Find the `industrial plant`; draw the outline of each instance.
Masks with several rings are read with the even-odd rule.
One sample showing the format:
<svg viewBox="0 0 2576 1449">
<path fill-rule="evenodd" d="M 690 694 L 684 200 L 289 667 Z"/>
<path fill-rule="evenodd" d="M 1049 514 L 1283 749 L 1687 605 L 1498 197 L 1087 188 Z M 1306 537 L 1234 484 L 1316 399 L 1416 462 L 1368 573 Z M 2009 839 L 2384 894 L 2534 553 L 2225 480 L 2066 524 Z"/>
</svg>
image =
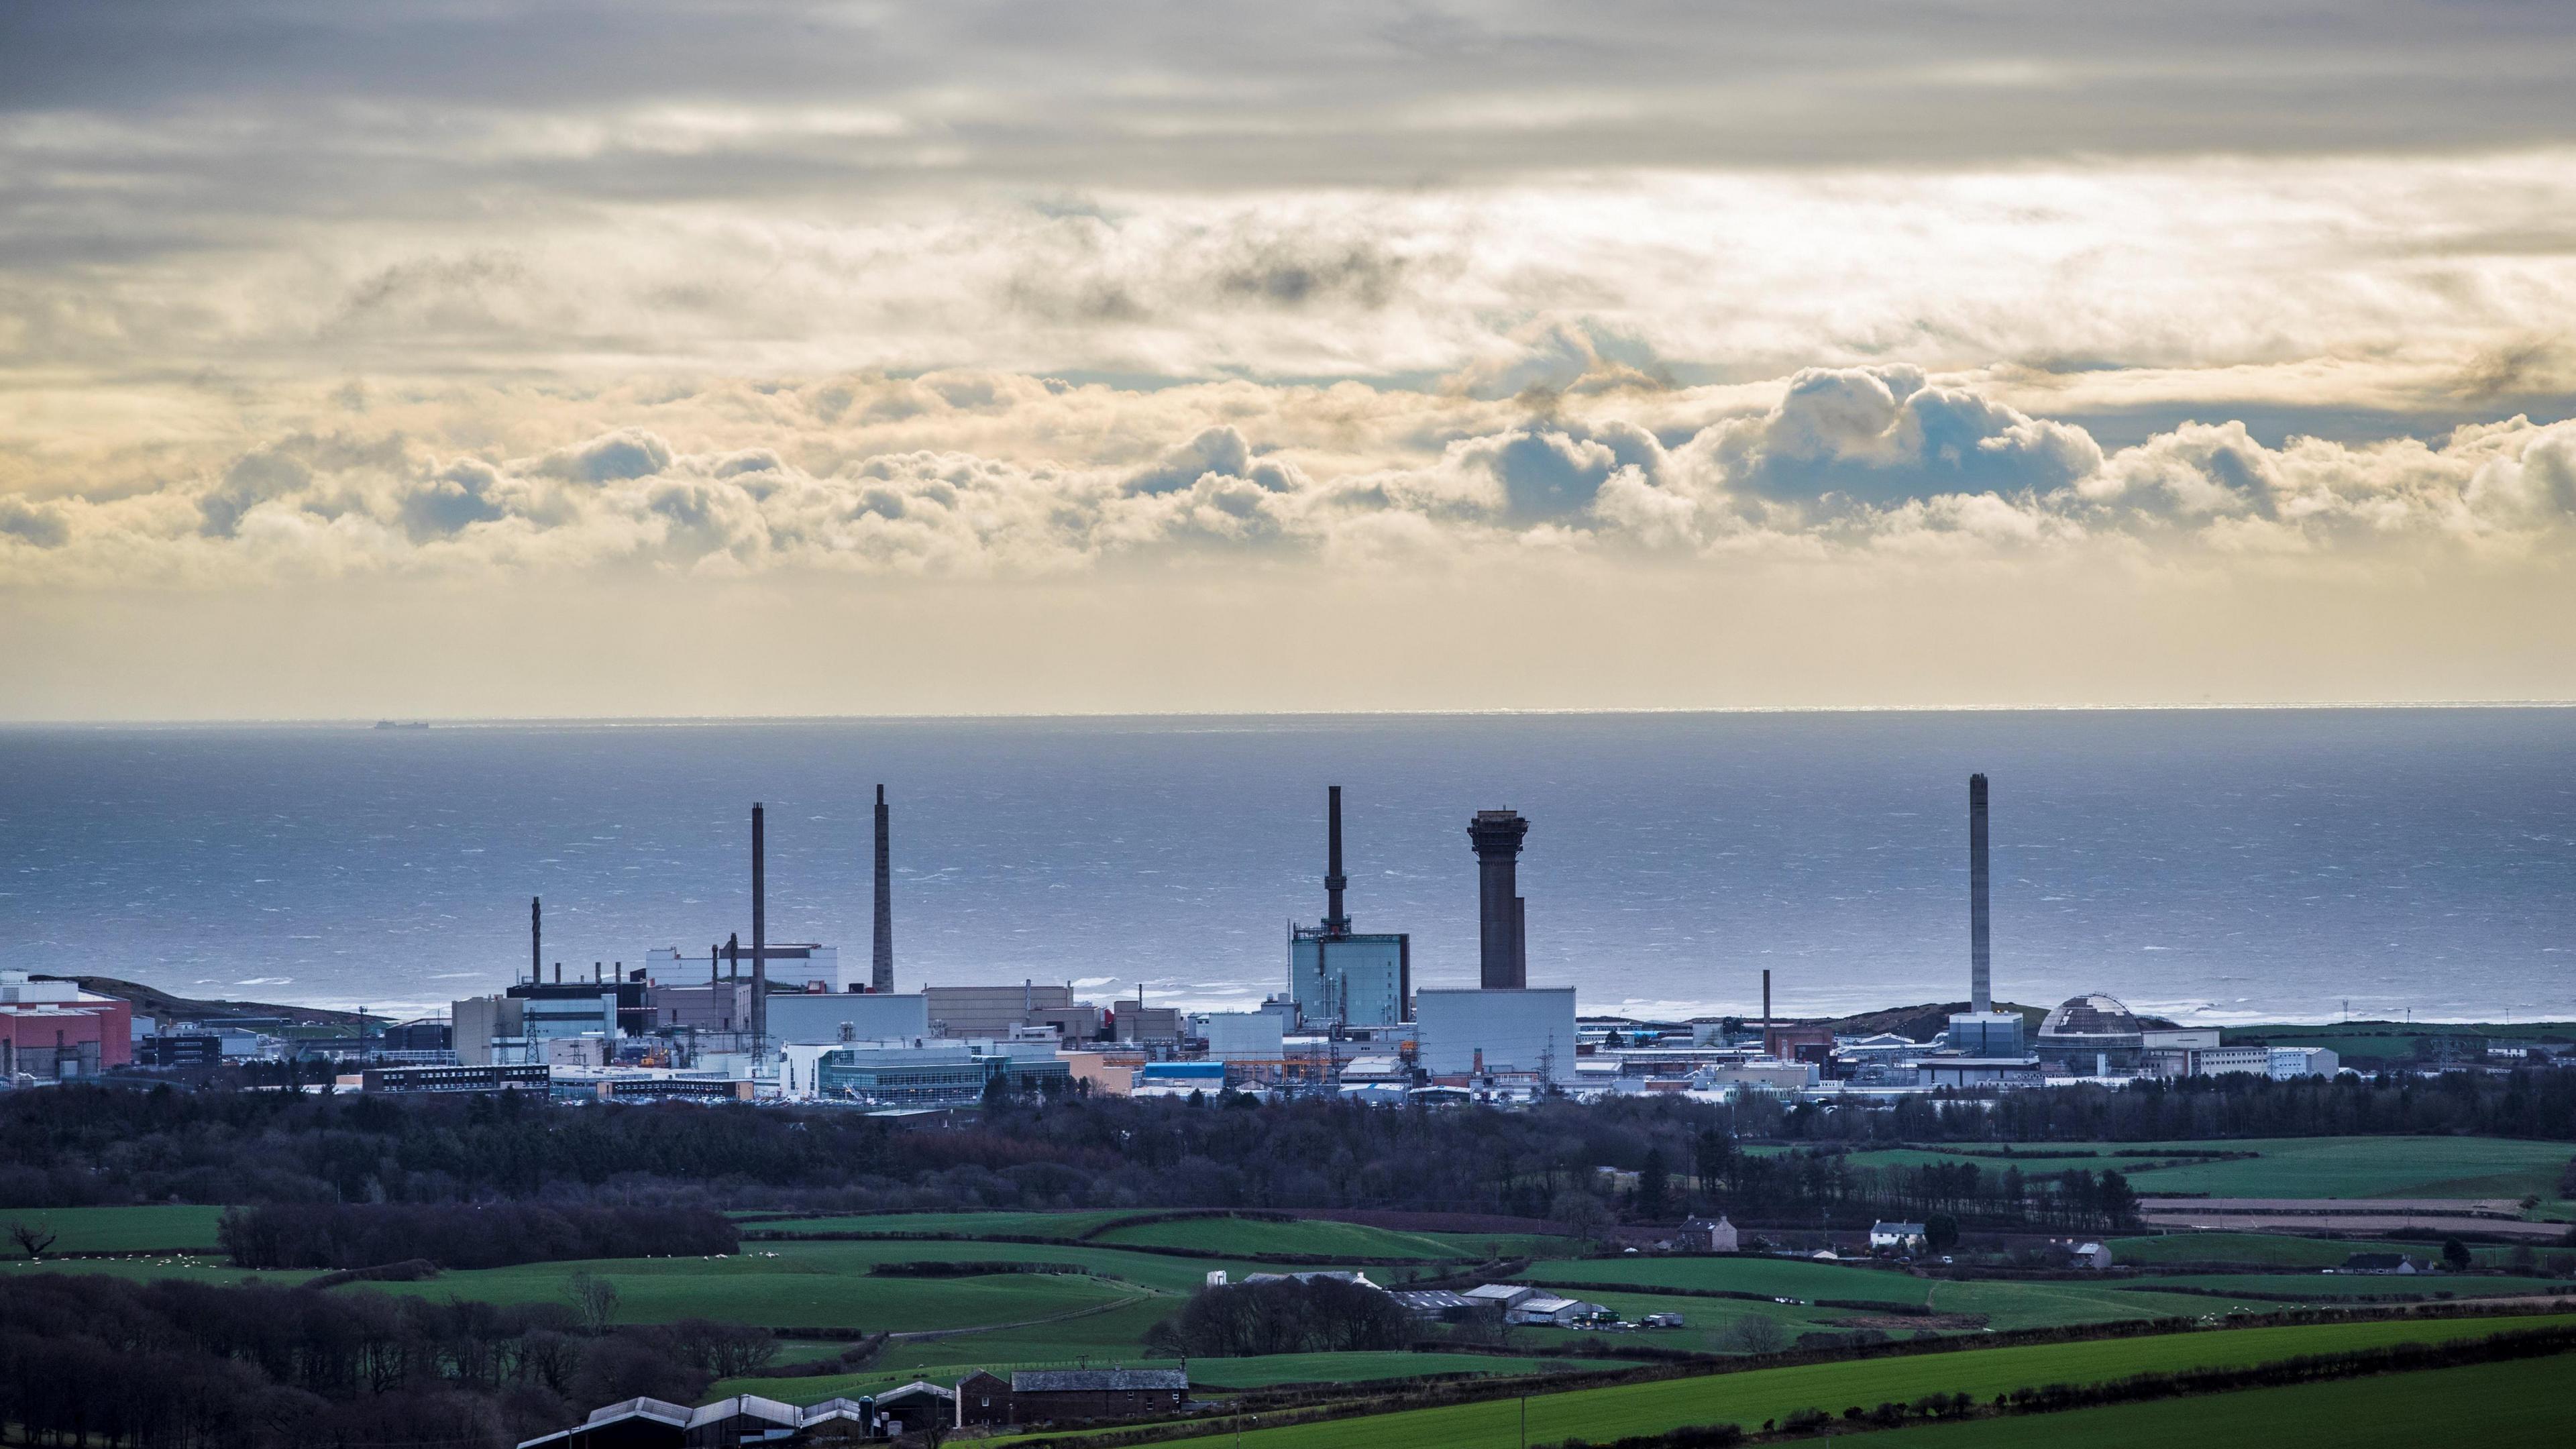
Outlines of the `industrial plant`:
<svg viewBox="0 0 2576 1449">
<path fill-rule="evenodd" d="M 1022 980 L 896 989 L 891 805 L 881 784 L 873 801 L 871 952 L 864 972 L 825 940 L 770 940 L 767 809 L 753 802 L 747 819 L 748 925 L 702 947 L 652 945 L 633 958 L 569 963 L 548 956 L 544 900 L 529 900 L 527 963 L 504 990 L 454 1001 L 444 1019 L 408 1023 L 356 1043 L 368 1091 L 540 1090 L 570 1100 L 686 1099 L 797 1102 L 901 1112 L 1063 1092 L 1145 1096 L 1322 1095 L 1386 1105 L 1519 1104 L 1557 1096 L 1651 1093 L 1714 1100 L 1748 1092 L 1857 1103 L 1934 1092 L 1986 1093 L 2078 1080 L 2113 1086 L 2144 1079 L 2245 1072 L 2283 1078 L 2337 1073 L 2331 1049 L 2224 1044 L 2219 1031 L 2144 1020 L 2108 994 L 2085 992 L 2044 1013 L 1994 1000 L 1990 782 L 1981 772 L 1967 782 L 1967 1001 L 1916 1032 L 1838 1032 L 1830 1022 L 1775 1015 L 1773 971 L 1759 972 L 1759 1014 L 1662 1021 L 1582 1014 L 1573 984 L 1529 981 L 1529 911 L 1518 878 L 1533 822 L 1511 808 L 1473 810 L 1465 827 L 1476 870 L 1477 985 L 1417 986 L 1411 931 L 1358 931 L 1352 909 L 1341 786 L 1324 790 L 1323 915 L 1313 924 L 1290 922 L 1282 987 L 1253 1010 L 1195 1012 L 1135 994 L 1092 1002 L 1067 981 Z M 13 975 L 0 981 L 0 1073 L 13 1082 L 281 1055 L 281 1042 L 238 1023 L 127 1022 L 124 1003 L 65 985 Z"/>
</svg>

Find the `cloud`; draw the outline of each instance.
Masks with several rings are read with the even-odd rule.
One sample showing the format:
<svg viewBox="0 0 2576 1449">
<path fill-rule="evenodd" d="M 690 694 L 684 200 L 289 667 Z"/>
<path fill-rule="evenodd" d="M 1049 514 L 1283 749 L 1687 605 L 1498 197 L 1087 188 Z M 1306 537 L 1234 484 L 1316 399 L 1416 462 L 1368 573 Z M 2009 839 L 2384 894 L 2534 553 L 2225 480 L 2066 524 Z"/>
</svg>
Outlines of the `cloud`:
<svg viewBox="0 0 2576 1449">
<path fill-rule="evenodd" d="M 2117 543 L 2175 561 L 2299 555 L 2353 559 L 2560 555 L 2576 544 L 2576 424 L 2538 425 L 2519 417 L 2463 428 L 2440 442 L 2261 441 L 2240 423 L 2186 423 L 2127 447 L 2105 450 L 2080 426 L 2031 416 L 1965 381 L 1892 366 L 1802 370 L 1753 391 L 1732 387 L 1556 396 L 1535 416 L 1522 402 L 1437 393 L 1233 383 L 1173 391 L 1070 388 L 999 374 L 709 385 L 559 401 L 514 418 L 515 393 L 469 389 L 371 401 L 360 432 L 322 391 L 309 422 L 173 469 L 171 452 L 67 458 L 46 497 L 0 493 L 0 588 L 117 584 L 244 587 L 328 575 L 558 576 L 599 570 L 1009 579 L 1191 567 L 1211 558 L 1333 570 L 1468 568 L 1535 549 L 1562 558 L 1649 556 L 1679 569 L 1824 559 L 2003 556 Z M 615 405 L 640 420 L 570 438 L 543 435 Z M 451 439 L 496 428 L 527 440 L 516 449 L 458 447 Z M 974 449 L 904 446 L 922 433 L 971 432 Z"/>
</svg>

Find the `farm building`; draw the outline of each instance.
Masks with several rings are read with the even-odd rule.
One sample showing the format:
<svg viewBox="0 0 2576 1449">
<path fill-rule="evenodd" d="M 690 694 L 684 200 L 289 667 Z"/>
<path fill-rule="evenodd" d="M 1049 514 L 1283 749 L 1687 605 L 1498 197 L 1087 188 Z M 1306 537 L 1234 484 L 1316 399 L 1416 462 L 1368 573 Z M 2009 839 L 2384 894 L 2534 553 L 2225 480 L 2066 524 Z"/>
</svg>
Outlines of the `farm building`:
<svg viewBox="0 0 2576 1449">
<path fill-rule="evenodd" d="M 1398 1290 L 1392 1296 L 1416 1318 L 1430 1321 L 1457 1321 L 1479 1308 L 1479 1302 L 1448 1289 Z"/>
<path fill-rule="evenodd" d="M 2348 1274 L 2399 1275 L 2413 1275 L 2421 1271 L 2410 1255 L 2379 1253 L 2363 1253 L 2349 1256 L 2336 1272 Z"/>
<path fill-rule="evenodd" d="M 982 1371 L 960 1381 L 955 1391 L 957 1423 L 964 1427 L 1132 1418 L 1180 1410 L 1188 1400 L 1188 1377 L 1186 1369 L 1109 1369 L 1014 1371 L 1008 1378 Z"/>
<path fill-rule="evenodd" d="M 734 1396 L 695 1408 L 652 1398 L 630 1399 L 598 1409 L 581 1425 L 520 1443 L 519 1449 L 708 1449 L 751 1442 L 794 1449 L 798 1446 L 886 1436 L 919 1427 L 895 1417 L 886 1402 L 920 1389 L 935 1397 L 944 1417 L 949 1391 L 919 1382 L 873 1400 L 834 1398 L 805 1408 L 753 1395 Z M 919 1413 L 922 1426 L 932 1421 L 927 1411 Z"/>
</svg>

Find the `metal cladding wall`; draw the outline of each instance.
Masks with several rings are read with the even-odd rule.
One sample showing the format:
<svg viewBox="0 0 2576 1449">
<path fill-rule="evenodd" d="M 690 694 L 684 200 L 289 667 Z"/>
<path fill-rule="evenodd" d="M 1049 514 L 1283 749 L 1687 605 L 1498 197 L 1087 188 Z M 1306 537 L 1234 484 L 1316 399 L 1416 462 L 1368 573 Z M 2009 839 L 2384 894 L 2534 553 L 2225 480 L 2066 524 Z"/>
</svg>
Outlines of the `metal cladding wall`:
<svg viewBox="0 0 2576 1449">
<path fill-rule="evenodd" d="M 926 999 L 920 994 L 839 993 L 776 993 L 767 1002 L 770 1039 L 775 1043 L 816 1044 L 845 1040 L 866 1041 L 925 1038 L 930 1034 Z M 851 1029 L 846 1039 L 841 1028 L 846 1022 Z"/>
<path fill-rule="evenodd" d="M 1239 1013 L 1210 1013 L 1206 1019 L 1206 1034 L 1209 1056 L 1220 1061 L 1231 1060 L 1274 1062 L 1284 1059 L 1284 1018 L 1279 1012 L 1243 1012 Z"/>
<path fill-rule="evenodd" d="M 1486 1070 L 1547 1071 L 1553 1080 L 1570 1081 L 1575 1077 L 1577 1039 L 1575 989 L 1568 987 L 1512 990 L 1422 989 L 1415 994 L 1419 1065 L 1436 1075 L 1473 1071 L 1479 1050 Z"/>
<path fill-rule="evenodd" d="M 1327 939 L 1301 933 L 1291 940 L 1290 993 L 1304 1022 L 1310 1026 L 1336 1022 L 1354 1026 L 1392 1026 L 1405 1019 L 1403 996 L 1406 972 L 1407 938 L 1402 935 L 1356 935 Z"/>
</svg>

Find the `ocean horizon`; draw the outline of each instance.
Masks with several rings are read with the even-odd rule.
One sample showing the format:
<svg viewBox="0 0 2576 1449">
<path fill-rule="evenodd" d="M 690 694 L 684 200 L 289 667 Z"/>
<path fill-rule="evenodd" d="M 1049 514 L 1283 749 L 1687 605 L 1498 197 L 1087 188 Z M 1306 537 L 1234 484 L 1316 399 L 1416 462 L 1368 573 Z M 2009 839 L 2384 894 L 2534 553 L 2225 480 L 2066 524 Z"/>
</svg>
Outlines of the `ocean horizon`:
<svg viewBox="0 0 2576 1449">
<path fill-rule="evenodd" d="M 1515 807 L 1533 821 L 1521 868 L 1533 985 L 1575 984 L 1585 1012 L 1669 1015 L 1756 1010 L 1765 967 L 1784 1016 L 1964 998 L 1967 973 L 1965 778 L 1980 769 L 1994 782 L 1995 991 L 2033 1005 L 2103 989 L 2142 1011 L 2202 1022 L 2389 1017 L 2497 1020 L 2576 1016 L 2576 709 L 2499 705 L 1371 714 L 469 721 L 0 725 L 0 944 L 15 965 L 122 977 L 176 992 L 417 1013 L 506 986 L 525 964 L 527 898 L 545 897 L 549 959 L 575 970 L 748 933 L 748 807 L 767 802 L 771 934 L 867 956 L 872 786 L 885 782 L 893 809 L 898 987 L 1039 979 L 1199 1008 L 1248 1007 L 1283 985 L 1287 925 L 1322 914 L 1324 786 L 1344 785 L 1350 908 L 1359 929 L 1412 932 L 1417 986 L 1473 984 L 1475 874 L 1463 827 L 1476 808 Z"/>
</svg>

